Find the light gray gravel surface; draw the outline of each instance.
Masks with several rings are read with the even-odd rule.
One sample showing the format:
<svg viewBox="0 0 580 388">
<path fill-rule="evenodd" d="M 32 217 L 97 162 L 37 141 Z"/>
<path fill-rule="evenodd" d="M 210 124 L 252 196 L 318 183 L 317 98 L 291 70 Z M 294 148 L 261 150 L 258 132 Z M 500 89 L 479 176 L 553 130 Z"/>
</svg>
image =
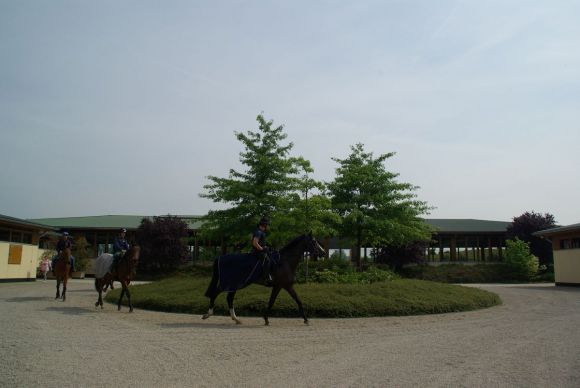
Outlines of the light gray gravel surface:
<svg viewBox="0 0 580 388">
<path fill-rule="evenodd" d="M 68 300 L 64 302 L 54 300 L 55 281 L 0 284 L 0 387 L 89 387 L 98 386 L 121 387 L 207 387 L 220 386 L 341 387 L 358 386 L 407 387 L 580 387 L 580 289 L 555 287 L 551 285 L 487 285 L 479 287 L 498 293 L 504 301 L 503 306 L 472 312 L 426 316 L 359 319 L 313 319 L 308 327 L 299 319 L 272 318 L 270 327 L 264 327 L 262 319 L 242 317 L 244 324 L 237 326 L 227 317 L 213 317 L 203 322 L 198 315 L 172 314 L 136 310 L 131 315 L 125 307 L 120 313 L 114 305 L 106 304 L 104 311 L 93 308 L 97 295 L 90 280 L 74 280 L 69 283 Z"/>
</svg>

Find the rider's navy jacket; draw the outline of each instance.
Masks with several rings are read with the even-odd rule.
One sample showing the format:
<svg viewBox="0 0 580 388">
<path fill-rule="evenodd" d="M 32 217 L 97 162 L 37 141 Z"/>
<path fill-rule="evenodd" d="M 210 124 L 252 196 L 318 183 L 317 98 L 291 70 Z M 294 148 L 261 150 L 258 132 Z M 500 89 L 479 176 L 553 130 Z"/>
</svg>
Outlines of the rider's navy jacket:
<svg viewBox="0 0 580 388">
<path fill-rule="evenodd" d="M 113 252 L 115 253 L 120 252 L 124 250 L 126 251 L 130 249 L 130 246 L 126 239 L 121 239 L 120 237 L 116 237 L 114 241 Z"/>
<path fill-rule="evenodd" d="M 72 244 L 70 240 L 66 239 L 60 239 L 57 243 L 56 249 L 58 253 L 59 253 L 63 251 L 67 248 L 72 248 Z"/>
<path fill-rule="evenodd" d="M 260 229 L 258 228 L 257 228 L 253 235 L 253 236 L 252 240 L 256 238 L 258 238 L 258 242 L 260 246 L 264 248 L 265 247 L 267 246 L 266 237 L 266 233 Z M 252 251 L 257 252 L 257 250 L 254 246 Z"/>
</svg>

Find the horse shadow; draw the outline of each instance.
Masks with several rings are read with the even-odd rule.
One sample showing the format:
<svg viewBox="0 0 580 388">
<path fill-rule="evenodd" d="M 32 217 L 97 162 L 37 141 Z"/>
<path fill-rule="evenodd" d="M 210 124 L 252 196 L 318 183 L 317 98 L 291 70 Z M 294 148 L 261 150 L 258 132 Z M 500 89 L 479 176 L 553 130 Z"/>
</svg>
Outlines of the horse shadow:
<svg viewBox="0 0 580 388">
<path fill-rule="evenodd" d="M 6 302 L 15 303 L 25 302 L 46 301 L 50 301 L 54 299 L 51 297 L 40 296 L 38 297 L 15 297 L 7 299 L 5 299 Z"/>
<path fill-rule="evenodd" d="M 251 329 L 255 329 L 261 327 L 267 327 L 263 324 L 248 324 L 236 325 L 234 322 L 230 323 L 216 323 L 194 322 L 188 322 L 184 323 L 165 323 L 159 324 L 159 329 L 165 329 L 169 330 L 173 329 L 190 328 L 218 329 L 225 330 L 238 330 L 242 329 L 246 330 Z"/>
<path fill-rule="evenodd" d="M 59 307 L 52 306 L 54 307 L 49 307 L 45 309 L 45 311 L 56 312 L 58 312 L 67 315 L 71 315 L 78 316 L 88 314 L 93 314 L 94 310 L 89 309 L 85 308 L 70 306 L 57 306 Z"/>
</svg>

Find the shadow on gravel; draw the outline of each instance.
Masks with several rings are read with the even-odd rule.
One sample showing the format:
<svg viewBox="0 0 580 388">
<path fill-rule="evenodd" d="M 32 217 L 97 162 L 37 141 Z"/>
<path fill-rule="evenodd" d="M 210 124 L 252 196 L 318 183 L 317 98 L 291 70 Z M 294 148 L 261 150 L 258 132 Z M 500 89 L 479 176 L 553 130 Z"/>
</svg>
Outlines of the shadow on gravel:
<svg viewBox="0 0 580 388">
<path fill-rule="evenodd" d="M 48 311 L 58 312 L 67 315 L 74 315 L 76 316 L 86 314 L 93 314 L 95 310 L 85 309 L 87 308 L 73 307 L 69 307 L 63 306 L 61 307 L 49 307 L 45 310 Z"/>
<path fill-rule="evenodd" d="M 5 301 L 13 303 L 25 302 L 44 301 L 50 301 L 54 299 L 54 297 L 48 297 L 50 296 L 44 297 L 16 297 L 8 299 L 5 299 Z"/>
<path fill-rule="evenodd" d="M 532 290 L 548 292 L 561 292 L 573 294 L 579 294 L 580 296 L 580 287 L 564 286 L 551 286 L 547 287 L 537 286 L 517 286 L 519 287 L 514 287 L 512 288 L 516 288 Z"/>
<path fill-rule="evenodd" d="M 189 323 L 160 324 L 159 327 L 162 329 L 168 329 L 191 328 L 195 328 L 218 329 L 229 330 L 250 329 L 254 329 L 265 325 L 236 325 L 235 323 L 229 324 L 222 323 L 224 324 L 214 323 L 216 324 L 208 323 L 196 323 L 193 322 Z"/>
<path fill-rule="evenodd" d="M 74 290 L 67 289 L 67 293 L 95 293 L 96 295 L 96 290 L 92 289 L 88 289 Z"/>
</svg>

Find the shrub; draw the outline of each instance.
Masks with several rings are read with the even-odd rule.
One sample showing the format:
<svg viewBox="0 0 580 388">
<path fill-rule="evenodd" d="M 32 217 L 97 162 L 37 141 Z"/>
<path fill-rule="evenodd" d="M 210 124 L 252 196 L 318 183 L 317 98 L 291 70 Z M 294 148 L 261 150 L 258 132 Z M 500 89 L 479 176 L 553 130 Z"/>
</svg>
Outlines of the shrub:
<svg viewBox="0 0 580 388">
<path fill-rule="evenodd" d="M 330 283 L 353 284 L 369 284 L 379 282 L 389 281 L 400 278 L 399 276 L 391 271 L 380 269 L 375 267 L 371 267 L 365 271 L 360 272 L 352 271 L 345 271 L 341 273 L 330 269 L 323 269 L 312 272 L 308 279 L 308 282 L 319 283 Z M 304 278 L 299 278 L 301 284 Z"/>
<path fill-rule="evenodd" d="M 141 247 L 141 254 L 139 264 L 140 270 L 151 271 L 165 271 L 175 269 L 181 264 L 185 262 L 189 256 L 186 239 L 188 235 L 187 224 L 182 220 L 173 216 L 162 216 L 164 217 L 143 218 L 140 225 L 137 230 L 136 238 L 138 243 Z"/>
<path fill-rule="evenodd" d="M 538 258 L 530 253 L 530 248 L 528 243 L 516 237 L 514 240 L 507 240 L 506 243 L 507 247 L 505 257 L 505 262 L 511 269 L 516 278 L 522 280 L 530 280 L 538 273 L 539 263 Z"/>
<path fill-rule="evenodd" d="M 84 236 L 76 238 L 73 246 L 72 253 L 75 259 L 75 266 L 77 271 L 85 271 L 88 265 L 88 258 L 93 255 L 92 251 L 89 244 Z"/>
</svg>

